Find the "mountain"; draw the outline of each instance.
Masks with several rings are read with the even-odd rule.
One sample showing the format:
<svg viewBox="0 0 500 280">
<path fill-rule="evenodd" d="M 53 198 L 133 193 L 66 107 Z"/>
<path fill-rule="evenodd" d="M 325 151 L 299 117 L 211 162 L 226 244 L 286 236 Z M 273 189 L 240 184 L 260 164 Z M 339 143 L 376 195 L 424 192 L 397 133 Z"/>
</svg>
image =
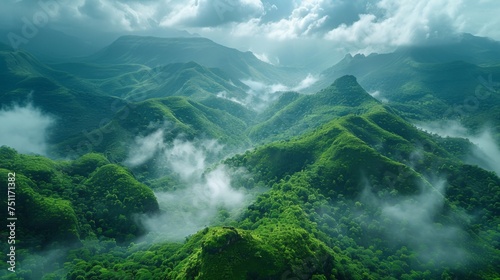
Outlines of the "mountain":
<svg viewBox="0 0 500 280">
<path fill-rule="evenodd" d="M 485 249 L 489 241 L 482 236 L 497 225 L 495 201 L 484 194 L 492 192 L 498 194 L 499 178 L 494 174 L 473 166 L 466 165 L 451 154 L 455 151 L 441 147 L 439 138 L 431 137 L 385 109 L 378 107 L 360 115 L 348 115 L 332 121 L 315 130 L 287 141 L 274 142 L 227 160 L 231 164 L 248 167 L 256 176 L 253 180 L 266 182 L 273 187 L 248 208 L 240 225 L 254 229 L 257 222 L 257 231 L 266 225 L 295 220 L 305 229 L 310 222 L 312 227 L 306 230 L 332 248 L 338 248 L 336 252 L 349 252 L 351 268 L 358 266 L 359 271 L 351 271 L 347 279 L 354 279 L 365 272 L 376 280 L 387 277 L 401 278 L 411 273 L 416 277 L 428 269 L 432 279 L 440 276 L 443 271 L 438 267 L 445 264 L 449 269 L 449 273 L 461 277 L 492 277 L 498 272 L 489 258 L 499 259 L 498 247 Z M 386 270 L 402 251 L 409 250 L 406 259 L 398 259 L 409 266 Z M 466 214 L 477 211 L 488 214 L 480 221 L 467 221 Z M 315 264 L 302 271 L 308 279 L 322 267 Z M 375 261 L 370 260 L 371 252 L 381 250 Z M 298 206 L 293 216 L 288 212 L 294 206 Z M 481 198 L 489 201 L 483 204 L 475 200 Z M 449 229 L 459 230 L 448 236 Z M 473 229 L 477 226 L 481 227 L 480 233 Z M 457 254 L 455 259 L 447 254 Z M 477 271 L 462 270 L 466 267 Z M 471 196 L 462 196 L 467 191 Z"/>
<path fill-rule="evenodd" d="M 143 244 L 142 249 L 113 249 L 98 257 L 87 256 L 77 262 L 67 263 L 68 277 L 83 275 L 101 277 L 108 275 L 124 278 L 140 275 L 151 278 L 164 277 L 174 279 L 214 279 L 220 277 L 231 279 L 270 279 L 299 277 L 304 279 L 425 278 L 453 277 L 486 279 L 499 277 L 495 264 L 499 261 L 498 245 L 490 245 L 497 239 L 498 209 L 495 205 L 500 179 L 493 173 L 463 163 L 454 154 L 454 148 L 441 146 L 443 139 L 424 133 L 393 113 L 380 106 L 375 106 L 363 113 L 343 116 L 288 141 L 273 142 L 225 160 L 224 164 L 236 169 L 245 168 L 255 175 L 241 183 L 251 188 L 261 184 L 269 186 L 269 190 L 259 195 L 236 220 L 227 221 L 224 226 L 209 226 L 186 238 L 184 243 Z"/>
<path fill-rule="evenodd" d="M 227 74 L 220 70 L 215 68 L 210 69 L 193 62 L 185 63 L 173 63 L 153 68 L 132 64 L 111 65 L 105 66 L 97 64 L 77 63 L 68 63 L 51 65 L 53 68 L 70 73 L 93 84 L 102 92 L 111 96 L 117 96 L 125 99 L 137 101 L 153 98 L 172 96 L 190 96 L 197 100 L 200 100 L 217 94 L 241 100 L 245 100 L 248 87 L 238 80 L 231 79 Z"/>
<path fill-rule="evenodd" d="M 101 127 L 76 136 L 58 144 L 58 151 L 62 156 L 78 150 L 78 146 L 82 143 L 87 143 L 92 146 L 92 151 L 108 154 L 114 161 L 121 162 L 126 158 L 127 152 L 133 149 L 134 139 L 139 136 L 146 136 L 160 130 L 164 131 L 164 141 L 169 142 L 179 137 L 191 140 L 198 138 L 217 139 L 222 144 L 226 145 L 229 150 L 250 145 L 249 141 L 244 132 L 248 127 L 245 121 L 222 110 L 210 107 L 184 97 L 177 96 L 155 99 L 150 99 L 137 103 L 131 103 L 121 110 L 117 111 L 108 123 Z"/>
<path fill-rule="evenodd" d="M 480 37 L 467 33 L 458 34 L 451 42 L 423 46 L 405 47 L 401 47 L 396 51 L 412 58 L 416 61 L 422 63 L 442 63 L 454 61 L 463 61 L 478 65 L 487 65 L 500 62 L 500 42 L 494 40 L 486 37 Z"/>
<path fill-rule="evenodd" d="M 263 62 L 258 59 L 250 52 L 241 52 L 235 49 L 225 47 L 205 38 L 198 37 L 188 38 L 184 37 L 176 38 L 167 38 L 132 36 L 122 36 L 105 48 L 85 59 L 85 62 L 103 64 L 140 64 L 152 67 L 156 67 L 174 63 L 185 63 L 193 61 L 206 67 L 213 68 L 219 68 L 228 74 L 233 79 L 252 79 L 267 82 L 274 82 L 278 81 L 287 84 L 291 84 L 306 75 L 297 69 L 276 67 L 270 64 Z"/>
<path fill-rule="evenodd" d="M 104 235 L 120 241 L 130 240 L 142 233 L 144 229 L 136 226 L 130 226 L 134 215 L 142 213 L 154 213 L 158 211 L 158 203 L 151 190 L 136 180 L 130 172 L 119 166 L 112 164 L 102 155 L 88 154 L 74 161 L 54 161 L 41 156 L 26 155 L 18 154 L 15 150 L 5 147 L 0 147 L 0 156 L 2 183 L 6 184 L 9 172 L 16 169 L 16 199 L 18 203 L 16 215 L 25 218 L 18 221 L 19 229 L 16 237 L 25 242 L 23 246 L 42 249 L 55 243 L 63 243 L 69 245 L 89 237 Z M 7 197 L 3 197 L 2 202 L 6 204 Z"/>
<path fill-rule="evenodd" d="M 409 47 L 401 48 L 392 53 L 384 54 L 359 55 L 354 56 L 348 55 L 339 63 L 323 72 L 323 80 L 314 85 L 312 89 L 325 87 L 334 80 L 344 75 L 352 75 L 356 76 L 361 86 L 378 99 L 389 104 L 407 118 L 416 121 L 433 121 L 445 119 L 458 119 L 468 128 L 474 131 L 480 130 L 486 121 L 493 125 L 497 140 L 500 142 L 500 112 L 495 104 L 499 104 L 498 84 L 495 77 L 500 76 L 500 43 L 487 39 L 464 34 L 459 41 L 452 44 L 421 47 Z"/>
<path fill-rule="evenodd" d="M 15 104 L 22 104 L 31 103 L 35 107 L 41 109 L 43 113 L 48 114 L 55 118 L 56 124 L 53 130 L 58 132 L 51 135 L 50 142 L 58 142 L 80 133 L 85 130 L 99 126 L 102 121 L 112 116 L 115 111 L 125 106 L 126 102 L 116 98 L 102 95 L 94 85 L 64 72 L 55 70 L 44 64 L 28 53 L 23 51 L 8 51 L 0 51 L 0 79 L 7 82 L 0 84 L 0 105 L 5 108 L 11 107 Z"/>
<path fill-rule="evenodd" d="M 112 120 L 122 117 L 135 107 L 136 102 L 156 97 L 187 96 L 210 105 L 207 107 L 200 104 L 195 105 L 205 110 L 212 110 L 220 115 L 210 117 L 216 123 L 230 123 L 234 121 L 236 126 L 246 127 L 250 117 L 249 110 L 229 100 L 245 100 L 247 86 L 237 80 L 233 81 L 225 73 L 218 69 L 210 69 L 193 62 L 171 64 L 152 69 L 144 66 L 132 65 L 101 66 L 81 63 L 54 64 L 46 65 L 27 52 L 7 50 L 0 51 L 0 79 L 11 82 L 0 84 L 1 107 L 9 108 L 16 104 L 29 104 L 55 119 L 55 126 L 51 128 L 49 142 L 54 145 L 53 154 L 78 156 L 95 149 L 95 143 L 87 136 L 99 133 Z M 233 131 L 230 125 L 226 125 L 216 133 L 206 133 L 214 138 L 227 133 L 236 133 L 236 137 L 228 136 L 234 144 L 246 142 L 241 130 Z M 236 118 L 219 110 L 219 106 L 232 110 Z M 146 127 L 151 122 L 162 120 L 165 116 L 159 116 L 158 119 L 148 119 L 142 127 Z M 209 127 L 196 127 L 199 136 L 208 131 Z M 185 128 L 193 126 L 190 122 L 199 118 L 192 116 Z M 189 135 L 194 135 L 189 129 L 183 131 Z M 138 110 L 150 110 L 145 107 Z M 179 123 L 177 119 L 173 122 Z"/>
<path fill-rule="evenodd" d="M 375 106 L 380 106 L 379 102 L 368 94 L 364 89 L 360 87 L 354 76 L 345 76 L 338 79 L 330 86 L 314 94 L 300 96 L 297 94 L 285 93 L 276 103 L 276 105 L 271 105 L 268 111 L 263 112 L 263 117 L 261 122 L 249 130 L 249 137 L 255 141 L 260 141 L 274 139 L 283 139 L 291 136 L 295 136 L 317 127 L 335 118 L 349 114 L 360 114 Z M 267 112 L 274 112 L 272 115 Z"/>
<path fill-rule="evenodd" d="M 280 68 L 258 61 L 252 54 L 226 48 L 204 38 L 164 38 L 124 36 L 96 54 L 84 58 L 45 62 L 27 52 L 0 45 L 0 118 L 19 125 L 29 120 L 13 118 L 4 113 L 19 107 L 35 110 L 34 119 L 49 115 L 56 125 L 49 130 L 51 157 L 20 153 L 0 143 L 0 187 L 5 194 L 0 200 L 9 207 L 0 217 L 16 216 L 16 244 L 0 243 L 1 252 L 16 252 L 15 275 L 8 271 L 11 262 L 0 263 L 0 279 L 323 279 L 498 279 L 500 258 L 500 181 L 494 139 L 500 130 L 484 134 L 481 140 L 438 136 L 419 128 L 414 124 L 456 117 L 469 128 L 478 130 L 488 122 L 492 129 L 499 129 L 498 85 L 494 77 L 500 73 L 495 41 L 463 35 L 462 39 L 451 44 L 402 48 L 391 54 L 350 55 L 322 75 L 321 87 L 307 95 L 289 90 L 300 75 L 293 69 Z M 252 109 L 252 98 L 261 99 L 264 109 Z M 0 238 L 8 241 L 13 231 L 0 231 Z M 13 124 L 7 130 L 19 132 Z M 37 130 L 34 124 L 26 130 Z"/>
</svg>

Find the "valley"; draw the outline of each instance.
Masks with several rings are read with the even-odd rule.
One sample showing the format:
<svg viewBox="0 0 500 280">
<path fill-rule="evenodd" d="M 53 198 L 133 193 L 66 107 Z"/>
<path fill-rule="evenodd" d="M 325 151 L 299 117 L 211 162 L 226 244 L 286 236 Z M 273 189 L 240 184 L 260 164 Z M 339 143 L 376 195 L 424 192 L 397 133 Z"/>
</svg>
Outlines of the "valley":
<svg viewBox="0 0 500 280">
<path fill-rule="evenodd" d="M 258 59 L 253 53 L 226 47 L 203 37 L 122 36 L 100 50 L 86 56 L 53 58 L 0 44 L 0 126 L 5 134 L 0 137 L 0 184 L 6 192 L 10 172 L 16 173 L 17 257 L 16 274 L 9 273 L 6 261 L 1 264 L 0 279 L 494 279 L 500 277 L 500 180 L 499 176 L 500 118 L 500 42 L 463 33 L 453 43 L 428 47 L 402 47 L 391 53 L 346 55 L 341 61 L 319 73 L 312 70 L 273 65 Z M 9 250 L 8 243 L 1 243 L 2 252 Z M 6 240 L 8 232 L 1 231 L 1 239 Z"/>
</svg>

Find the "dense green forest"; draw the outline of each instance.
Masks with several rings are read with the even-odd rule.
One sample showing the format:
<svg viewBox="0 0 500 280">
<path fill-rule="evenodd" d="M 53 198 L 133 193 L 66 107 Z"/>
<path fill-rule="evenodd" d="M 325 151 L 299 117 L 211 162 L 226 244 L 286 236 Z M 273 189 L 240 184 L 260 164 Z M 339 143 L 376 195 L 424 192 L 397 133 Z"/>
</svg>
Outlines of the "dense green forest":
<svg viewBox="0 0 500 280">
<path fill-rule="evenodd" d="M 15 172 L 16 259 L 15 274 L 7 269 L 12 265 L 2 260 L 0 279 L 437 279 L 500 279 L 500 183 L 497 154 L 500 141 L 499 88 L 489 76 L 498 77 L 500 57 L 494 43 L 467 34 L 459 44 L 428 48 L 402 48 L 393 53 L 347 57 L 323 73 L 322 79 L 304 92 L 283 84 L 275 92 L 264 92 L 276 82 L 292 85 L 305 71 L 266 64 L 249 53 L 227 48 L 203 38 L 182 39 L 124 36 L 92 56 L 61 62 L 46 63 L 26 51 L 0 46 L 0 80 L 1 116 L 10 110 L 31 110 L 52 120 L 45 136 L 46 147 L 38 152 L 21 152 L 0 142 L 0 187 L 5 194 Z M 426 130 L 422 124 L 447 120 L 458 121 L 469 134 L 452 137 Z M 455 106 L 476 98 L 479 104 L 462 115 Z M 11 244 L 1 241 L 0 252 L 11 252 Z M 1 230 L 0 240 L 8 240 L 10 232 Z M 8 196 L 1 195 L 1 205 L 9 204 Z M 477 141 L 485 123 L 489 130 Z M 384 92 L 382 97 L 370 91 L 375 88 Z M 6 222 L 8 212 L 1 210 L 1 219 Z"/>
</svg>

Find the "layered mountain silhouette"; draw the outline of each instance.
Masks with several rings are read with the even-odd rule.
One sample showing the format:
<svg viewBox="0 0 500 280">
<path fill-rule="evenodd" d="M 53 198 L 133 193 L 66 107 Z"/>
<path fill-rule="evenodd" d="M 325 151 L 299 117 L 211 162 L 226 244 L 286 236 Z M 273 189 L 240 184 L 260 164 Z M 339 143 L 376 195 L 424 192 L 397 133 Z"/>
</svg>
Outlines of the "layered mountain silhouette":
<svg viewBox="0 0 500 280">
<path fill-rule="evenodd" d="M 48 130 L 48 155 L 22 154 L 10 147 L 0 147 L 0 185 L 7 186 L 15 172 L 19 230 L 16 234 L 21 261 L 17 273 L 20 278 L 115 279 L 496 279 L 500 275 L 496 264 L 500 261 L 499 205 L 500 181 L 494 165 L 500 131 L 500 103 L 497 79 L 500 75 L 500 52 L 498 42 L 466 34 L 447 44 L 405 47 L 388 54 L 350 55 L 322 73 L 320 81 L 299 93 L 291 90 L 307 71 L 273 66 L 257 59 L 252 53 L 238 51 L 200 37 L 172 38 L 124 36 L 94 54 L 72 59 L 41 59 L 29 52 L 0 45 L 0 118 L 17 107 L 35 108 L 55 121 Z M 416 125 L 438 121 L 463 124 L 459 138 L 428 133 Z M 480 132 L 486 123 L 490 129 L 479 141 L 462 131 Z M 189 234 L 176 239 L 165 233 L 183 227 Z M 11 250 L 4 241 L 2 251 Z M 0 274 L 2 280 L 13 276 Z M 130 160 L 132 154 L 141 160 Z"/>
</svg>

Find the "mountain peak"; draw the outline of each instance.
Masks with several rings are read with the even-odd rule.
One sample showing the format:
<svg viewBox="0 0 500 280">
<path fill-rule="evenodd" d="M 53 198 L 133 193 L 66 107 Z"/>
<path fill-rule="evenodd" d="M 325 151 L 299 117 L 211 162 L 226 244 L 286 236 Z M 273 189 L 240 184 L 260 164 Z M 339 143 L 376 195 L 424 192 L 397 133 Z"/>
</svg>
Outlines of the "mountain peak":
<svg viewBox="0 0 500 280">
<path fill-rule="evenodd" d="M 359 86 L 359 85 L 355 76 L 351 75 L 345 75 L 341 77 L 337 79 L 336 79 L 332 85 L 339 89 L 345 89 L 350 88 L 354 86 Z"/>
<path fill-rule="evenodd" d="M 359 84 L 356 77 L 352 75 L 345 75 L 335 80 L 335 82 L 328 87 L 318 92 L 317 97 L 320 101 L 321 104 L 329 104 L 335 106 L 339 106 L 337 105 L 352 107 L 360 106 L 364 104 L 376 104 L 377 102 L 374 98 L 367 93 Z"/>
<path fill-rule="evenodd" d="M 302 71 L 297 69 L 282 69 L 263 62 L 258 59 L 249 52 L 242 52 L 236 49 L 221 45 L 209 39 L 201 37 L 172 37 L 168 38 L 160 37 L 129 35 L 120 37 L 109 45 L 93 55 L 88 57 L 82 61 L 97 64 L 140 64 L 152 67 L 174 63 L 184 63 L 193 61 L 205 67 L 220 69 L 236 80 L 252 78 L 266 82 L 278 82 L 286 84 L 296 80 L 289 77 L 291 75 L 297 78 L 303 75 Z"/>
</svg>

